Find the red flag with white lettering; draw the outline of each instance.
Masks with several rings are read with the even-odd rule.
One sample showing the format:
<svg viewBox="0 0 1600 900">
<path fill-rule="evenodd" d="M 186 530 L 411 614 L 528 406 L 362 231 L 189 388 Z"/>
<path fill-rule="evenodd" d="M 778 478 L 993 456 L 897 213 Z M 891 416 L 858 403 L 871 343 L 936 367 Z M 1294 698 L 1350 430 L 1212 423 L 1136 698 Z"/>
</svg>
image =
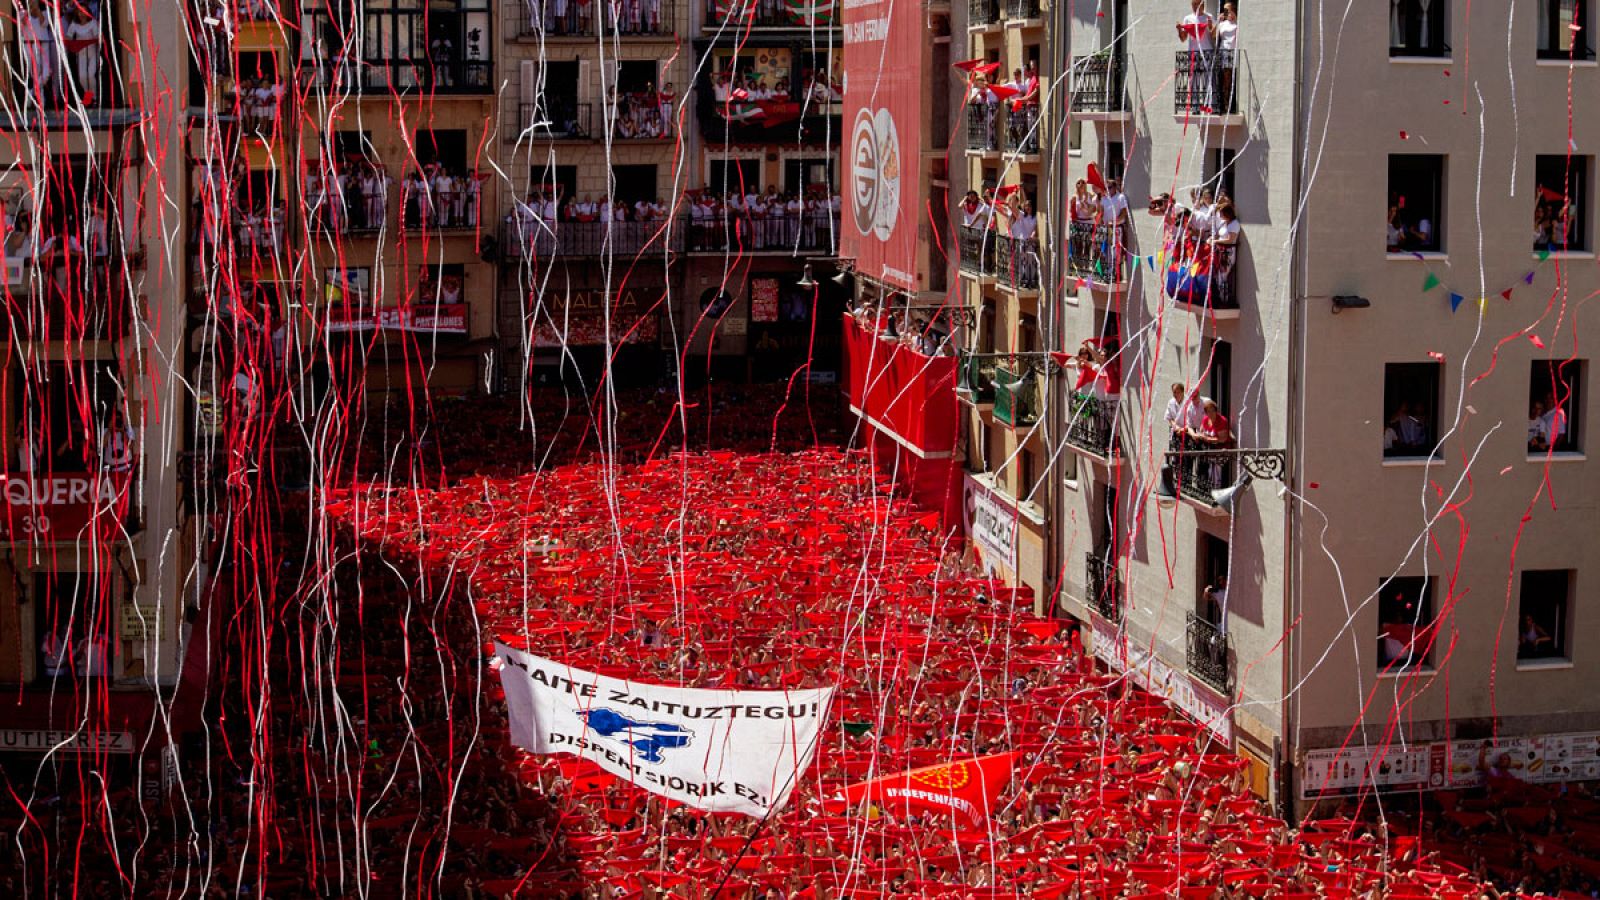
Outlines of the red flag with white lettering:
<svg viewBox="0 0 1600 900">
<path fill-rule="evenodd" d="M 986 821 L 997 798 L 1011 780 L 1015 751 L 926 767 L 853 785 L 844 790 L 843 799 L 853 805 L 867 799 L 882 805 L 917 811 L 954 812 L 965 816 L 973 826 L 980 826 Z"/>
</svg>

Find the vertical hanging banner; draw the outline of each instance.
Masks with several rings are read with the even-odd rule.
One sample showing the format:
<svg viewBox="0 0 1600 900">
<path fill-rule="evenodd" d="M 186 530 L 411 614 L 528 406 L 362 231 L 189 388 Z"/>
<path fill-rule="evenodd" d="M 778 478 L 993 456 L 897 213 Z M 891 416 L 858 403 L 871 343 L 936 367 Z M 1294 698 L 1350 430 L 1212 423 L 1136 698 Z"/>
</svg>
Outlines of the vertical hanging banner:
<svg viewBox="0 0 1600 900">
<path fill-rule="evenodd" d="M 590 673 L 495 643 L 514 745 L 537 754 L 570 753 L 583 758 L 645 790 L 701 810 L 740 813 L 760 818 L 782 808 L 811 760 L 835 688 L 788 691 L 725 691 L 642 684 Z"/>
<path fill-rule="evenodd" d="M 915 291 L 917 213 L 922 145 L 922 101 L 926 48 L 921 4 L 904 0 L 844 0 L 842 17 L 845 84 L 844 99 L 844 178 L 846 198 L 841 233 L 841 256 L 856 259 L 857 270 L 868 277 Z"/>
</svg>

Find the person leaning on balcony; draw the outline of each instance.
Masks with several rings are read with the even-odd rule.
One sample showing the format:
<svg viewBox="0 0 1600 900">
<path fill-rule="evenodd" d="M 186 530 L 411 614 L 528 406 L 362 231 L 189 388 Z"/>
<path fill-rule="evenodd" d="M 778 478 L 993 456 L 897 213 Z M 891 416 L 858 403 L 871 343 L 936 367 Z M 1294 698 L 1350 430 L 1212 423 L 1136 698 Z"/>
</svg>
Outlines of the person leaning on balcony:
<svg viewBox="0 0 1600 900">
<path fill-rule="evenodd" d="M 1213 245 L 1213 273 L 1225 276 L 1231 272 L 1234 261 L 1234 256 L 1241 232 L 1241 227 L 1232 203 L 1225 198 L 1216 208 L 1213 218 L 1211 241 Z"/>
<path fill-rule="evenodd" d="M 1179 39 L 1187 42 L 1187 49 L 1191 52 L 1209 53 L 1213 48 L 1213 36 L 1216 30 L 1216 20 L 1205 11 L 1205 0 L 1190 0 L 1191 12 L 1183 17 L 1176 26 Z"/>
<path fill-rule="evenodd" d="M 1012 238 L 1021 241 L 1030 241 L 1034 238 L 1037 228 L 1037 220 L 1030 200 L 1023 198 L 1011 214 L 1009 230 Z"/>
<path fill-rule="evenodd" d="M 1172 396 L 1167 405 L 1165 419 L 1170 429 L 1169 449 L 1176 451 L 1184 449 L 1188 444 L 1186 437 L 1188 432 L 1192 430 L 1198 431 L 1202 427 L 1203 411 L 1197 389 L 1191 391 L 1183 383 L 1179 382 L 1171 385 Z"/>
<path fill-rule="evenodd" d="M 1129 219 L 1128 202 L 1122 191 L 1120 179 L 1112 178 L 1106 180 L 1106 191 L 1101 201 L 1102 217 L 1102 224 L 1121 226 L 1126 225 Z"/>
<path fill-rule="evenodd" d="M 1218 574 L 1215 584 L 1204 587 L 1203 594 L 1205 601 L 1205 619 L 1216 628 L 1219 634 L 1226 635 L 1227 631 L 1227 575 Z M 1214 652 L 1220 650 L 1220 647 L 1209 648 Z"/>
<path fill-rule="evenodd" d="M 963 227 L 971 228 L 977 223 L 982 203 L 977 192 L 973 190 L 968 190 L 959 206 L 962 218 Z"/>
</svg>

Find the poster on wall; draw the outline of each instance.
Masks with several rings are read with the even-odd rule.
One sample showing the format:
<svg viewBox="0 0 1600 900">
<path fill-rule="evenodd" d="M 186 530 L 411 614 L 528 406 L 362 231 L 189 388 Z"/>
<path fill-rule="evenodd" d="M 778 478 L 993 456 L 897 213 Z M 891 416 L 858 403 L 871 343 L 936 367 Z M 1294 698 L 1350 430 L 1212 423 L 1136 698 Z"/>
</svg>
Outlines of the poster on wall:
<svg viewBox="0 0 1600 900">
<path fill-rule="evenodd" d="M 574 290 L 564 297 L 552 292 L 545 295 L 536 315 L 535 346 L 542 348 L 654 343 L 659 339 L 657 303 L 662 293 L 662 288 L 629 288 L 618 292 L 608 311 L 606 307 L 606 293 L 600 288 Z"/>
<path fill-rule="evenodd" d="M 920 129 L 925 76 L 920 52 L 907 53 L 905 49 L 922 47 L 922 5 L 892 0 L 845 3 L 842 16 L 844 51 L 844 209 L 841 226 L 841 256 L 855 259 L 857 270 L 866 276 L 902 288 L 916 290 L 916 204 L 922 143 Z"/>
<path fill-rule="evenodd" d="M 750 283 L 751 309 L 751 322 L 767 323 L 779 321 L 779 309 L 780 285 L 776 278 L 753 278 Z"/>
</svg>

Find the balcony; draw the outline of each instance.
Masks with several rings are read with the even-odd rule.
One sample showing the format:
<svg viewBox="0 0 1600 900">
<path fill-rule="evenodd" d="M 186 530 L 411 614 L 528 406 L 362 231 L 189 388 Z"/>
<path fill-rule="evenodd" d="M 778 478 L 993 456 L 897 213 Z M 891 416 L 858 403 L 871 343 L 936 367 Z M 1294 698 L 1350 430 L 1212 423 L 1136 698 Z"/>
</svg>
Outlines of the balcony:
<svg viewBox="0 0 1600 900">
<path fill-rule="evenodd" d="M 1116 430 L 1117 402 L 1083 393 L 1074 393 L 1070 399 L 1066 439 L 1069 445 L 1081 452 L 1107 462 L 1120 456 L 1120 444 Z"/>
<path fill-rule="evenodd" d="M 837 215 L 831 211 L 814 212 L 758 217 L 728 214 L 714 215 L 693 214 L 684 219 L 688 234 L 687 247 L 689 253 L 733 254 L 828 255 L 835 253 L 839 223 Z"/>
<path fill-rule="evenodd" d="M 1235 472 L 1237 453 L 1231 451 L 1202 449 L 1198 446 L 1193 449 L 1184 449 L 1166 454 L 1166 475 L 1172 480 L 1177 496 L 1197 506 L 1203 511 L 1225 515 L 1229 511 L 1217 502 L 1213 492 L 1232 487 L 1236 482 Z"/>
<path fill-rule="evenodd" d="M 1000 0 L 969 0 L 969 28 L 983 28 L 992 27 L 1000 24 Z"/>
<path fill-rule="evenodd" d="M 967 151 L 979 153 L 995 153 L 999 151 L 998 128 L 1001 115 L 998 104 L 974 102 L 967 107 Z"/>
<path fill-rule="evenodd" d="M 958 359 L 952 357 L 925 355 L 898 340 L 881 336 L 872 322 L 865 326 L 851 314 L 843 318 L 844 380 L 851 411 L 919 459 L 949 459 L 955 454 L 960 426 L 960 411 L 956 393 Z"/>
<path fill-rule="evenodd" d="M 393 185 L 386 179 L 379 182 L 380 190 L 369 194 L 352 178 L 341 194 L 325 195 L 320 188 L 308 188 L 305 195 L 307 221 L 314 234 L 341 236 L 371 235 L 379 233 L 389 221 L 390 208 L 387 190 Z"/>
<path fill-rule="evenodd" d="M 1008 21 L 1015 23 L 1040 20 L 1042 16 L 1040 0 L 1005 0 L 1005 14 Z"/>
<path fill-rule="evenodd" d="M 1223 320 L 1237 318 L 1240 313 L 1236 271 L 1237 245 L 1217 244 L 1193 235 L 1185 235 L 1177 245 L 1169 241 L 1168 256 L 1169 263 L 1165 277 L 1165 292 L 1178 304 Z"/>
<path fill-rule="evenodd" d="M 1115 558 L 1107 558 L 1107 554 L 1097 552 L 1085 554 L 1085 588 L 1087 605 L 1103 618 L 1114 623 L 1121 621 L 1123 605 L 1123 591 Z"/>
<path fill-rule="evenodd" d="M 997 364 L 997 357 L 993 354 L 979 354 L 963 351 L 960 355 L 956 393 L 960 398 L 968 403 L 978 406 L 992 405 L 995 401 L 995 383 Z"/>
<path fill-rule="evenodd" d="M 1202 118 L 1219 120 L 1217 124 L 1240 124 L 1242 120 L 1238 113 L 1237 101 L 1236 66 L 1238 51 L 1213 50 L 1209 51 L 1177 51 L 1174 78 L 1175 117 L 1182 119 Z"/>
<path fill-rule="evenodd" d="M 523 141 L 586 141 L 594 139 L 596 133 L 592 127 L 592 105 L 548 96 L 543 102 L 518 104 L 517 128 L 504 128 L 504 136 L 507 143 L 517 143 Z"/>
<path fill-rule="evenodd" d="M 959 226 L 958 233 L 959 267 L 963 272 L 980 277 L 993 277 L 995 273 L 995 233 L 990 229 L 974 226 Z"/>
<path fill-rule="evenodd" d="M 581 3 L 571 0 L 518 0 L 517 34 L 519 38 L 538 40 L 593 37 L 597 36 L 594 12 L 598 9 L 600 13 L 600 36 L 643 37 L 648 38 L 672 36 L 675 32 L 676 15 L 673 0 L 642 0 L 633 4 Z"/>
<path fill-rule="evenodd" d="M 789 3 L 784 0 L 708 0 L 705 7 L 705 29 L 712 32 L 723 28 L 742 29 L 748 27 L 762 29 L 809 29 L 835 27 L 834 6 L 830 4 L 808 3 Z"/>
<path fill-rule="evenodd" d="M 383 94 L 391 93 L 472 94 L 490 93 L 493 89 L 493 62 L 487 61 L 409 59 L 399 60 L 360 60 L 335 58 L 301 59 L 301 86 L 320 93 Z"/>
<path fill-rule="evenodd" d="M 1104 51 L 1092 55 L 1076 57 L 1073 61 L 1070 109 L 1074 116 L 1082 120 L 1099 121 L 1124 119 L 1128 113 L 1125 90 L 1124 59 L 1120 54 Z"/>
<path fill-rule="evenodd" d="M 1231 693 L 1231 680 L 1229 670 L 1229 642 L 1227 634 L 1217 625 L 1196 613 L 1190 612 L 1187 621 L 1187 646 L 1186 661 L 1189 672 L 1208 685 L 1225 694 Z"/>
<path fill-rule="evenodd" d="M 530 262 L 547 261 L 557 257 L 588 258 L 612 257 L 618 259 L 628 259 L 643 253 L 683 249 L 683 222 L 654 221 L 644 222 L 556 221 L 547 223 L 527 211 L 519 215 L 507 216 L 502 224 L 500 240 L 503 254 L 507 259 L 522 259 Z"/>
<path fill-rule="evenodd" d="M 1039 246 L 1036 238 L 1014 238 L 1003 235 L 996 235 L 995 267 L 997 284 L 1017 292 L 1038 292 L 1040 285 L 1040 267 Z"/>
<path fill-rule="evenodd" d="M 1126 282 L 1129 254 L 1125 245 L 1125 225 L 1097 225 L 1091 222 L 1074 221 L 1068 225 L 1067 258 L 1067 273 L 1070 277 L 1101 285 L 1120 285 Z"/>
<path fill-rule="evenodd" d="M 997 365 L 994 371 L 993 382 L 994 405 L 993 414 L 996 421 L 1011 427 L 1021 429 L 1030 428 L 1038 423 L 1042 405 L 1040 397 L 1040 382 L 1038 377 L 1026 369 L 1019 370 Z"/>
<path fill-rule="evenodd" d="M 126 300 L 125 280 L 129 277 L 120 256 L 56 252 L 39 259 L 10 257 L 5 258 L 5 284 L 0 299 L 6 314 L 0 318 L 0 330 L 13 342 L 36 340 L 78 341 L 115 339 L 127 336 L 132 312 Z"/>
<path fill-rule="evenodd" d="M 1006 115 L 1006 141 L 1005 150 L 1008 154 L 1023 155 L 1036 155 L 1040 152 L 1039 145 L 1039 130 L 1040 104 L 1030 103 L 1019 107 L 1012 107 Z"/>
<path fill-rule="evenodd" d="M 809 94 L 803 86 L 792 86 L 788 94 L 762 99 L 732 99 L 727 85 L 717 85 L 713 76 L 707 76 L 698 82 L 696 112 L 704 140 L 719 144 L 780 144 L 792 147 L 796 142 L 837 147 L 841 132 L 842 99 L 834 100 L 831 92 L 826 100 Z"/>
<path fill-rule="evenodd" d="M 422 181 L 402 181 L 401 196 L 404 229 L 410 231 L 422 230 L 435 231 L 473 231 L 477 230 L 482 183 L 467 176 L 448 177 L 449 186 L 441 187 Z"/>
</svg>

